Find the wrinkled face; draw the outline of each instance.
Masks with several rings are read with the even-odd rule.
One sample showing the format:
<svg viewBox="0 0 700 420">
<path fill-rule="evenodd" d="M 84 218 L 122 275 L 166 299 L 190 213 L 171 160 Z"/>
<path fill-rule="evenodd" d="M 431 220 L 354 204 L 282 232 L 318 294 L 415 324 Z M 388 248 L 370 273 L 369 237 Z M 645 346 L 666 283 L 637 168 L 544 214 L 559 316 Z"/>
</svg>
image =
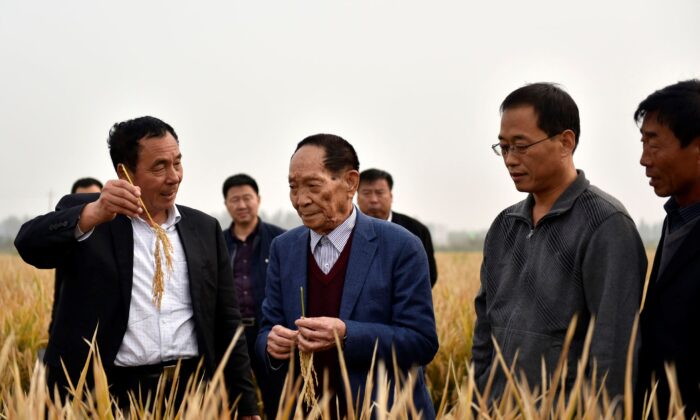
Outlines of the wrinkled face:
<svg viewBox="0 0 700 420">
<path fill-rule="evenodd" d="M 700 137 L 683 149 L 679 140 L 668 126 L 659 122 L 657 118 L 657 113 L 651 113 L 645 116 L 640 130 L 642 134 L 642 152 L 640 164 L 645 167 L 646 176 L 650 178 L 649 183 L 653 188 L 656 195 L 663 197 L 673 196 L 681 207 L 700 201 Z"/>
<path fill-rule="evenodd" d="M 320 234 L 325 234 L 329 233 L 338 226 L 350 215 L 352 208 L 352 199 L 356 191 L 359 175 L 357 171 L 352 169 L 345 170 L 338 174 L 332 174 L 324 166 L 325 151 L 318 146 L 307 145 L 299 149 L 291 158 L 289 172 L 290 200 L 305 226 Z"/>
<path fill-rule="evenodd" d="M 393 197 L 392 192 L 389 188 L 388 182 L 384 179 L 379 179 L 371 182 L 366 181 L 361 183 L 358 192 L 357 200 L 360 210 L 367 215 L 384 220 L 388 220 L 391 208 Z"/>
<path fill-rule="evenodd" d="M 137 166 L 134 172 L 130 174 L 134 185 L 141 187 L 141 197 L 147 209 L 156 222 L 162 223 L 167 219 L 168 211 L 175 203 L 176 196 L 183 177 L 183 170 L 181 162 L 182 157 L 177 140 L 168 132 L 164 137 L 145 138 L 140 140 Z M 124 180 L 125 178 L 120 168 L 119 177 Z"/>
<path fill-rule="evenodd" d="M 545 193 L 558 187 L 561 182 L 562 174 L 564 170 L 561 153 L 562 145 L 558 140 L 559 136 L 555 135 L 549 140 L 534 145 L 521 154 L 512 149 L 502 157 L 517 190 L 522 192 L 535 193 Z M 548 137 L 548 134 L 539 128 L 537 115 L 532 106 L 529 105 L 506 109 L 502 115 L 500 132 L 498 137 L 501 146 L 521 145 L 526 146 Z"/>
<path fill-rule="evenodd" d="M 242 185 L 229 188 L 226 195 L 225 205 L 233 221 L 238 225 L 248 225 L 257 221 L 258 214 L 258 210 L 260 203 L 260 197 L 250 185 Z"/>
</svg>

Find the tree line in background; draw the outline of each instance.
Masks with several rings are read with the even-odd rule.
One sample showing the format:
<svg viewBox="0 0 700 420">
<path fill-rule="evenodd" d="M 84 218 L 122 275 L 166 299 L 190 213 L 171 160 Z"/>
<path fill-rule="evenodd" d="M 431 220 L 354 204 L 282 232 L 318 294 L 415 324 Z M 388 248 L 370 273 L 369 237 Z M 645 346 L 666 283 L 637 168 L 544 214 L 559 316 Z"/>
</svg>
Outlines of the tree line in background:
<svg viewBox="0 0 700 420">
<path fill-rule="evenodd" d="M 438 223 L 426 223 L 430 230 L 436 251 L 474 251 L 478 252 L 482 250 L 486 230 L 469 231 L 465 230 L 451 230 Z M 27 216 L 23 217 L 12 215 L 0 221 L 0 253 L 16 253 L 13 243 L 15 236 L 24 222 L 31 218 Z M 279 210 L 273 212 L 261 212 L 261 219 L 287 229 L 299 226 L 301 222 L 297 214 L 291 211 Z M 662 222 L 648 223 L 641 219 L 636 225 L 645 246 L 649 249 L 655 248 L 661 235 Z M 223 227 L 228 226 L 231 221 L 226 210 L 212 215 L 217 218 Z"/>
</svg>

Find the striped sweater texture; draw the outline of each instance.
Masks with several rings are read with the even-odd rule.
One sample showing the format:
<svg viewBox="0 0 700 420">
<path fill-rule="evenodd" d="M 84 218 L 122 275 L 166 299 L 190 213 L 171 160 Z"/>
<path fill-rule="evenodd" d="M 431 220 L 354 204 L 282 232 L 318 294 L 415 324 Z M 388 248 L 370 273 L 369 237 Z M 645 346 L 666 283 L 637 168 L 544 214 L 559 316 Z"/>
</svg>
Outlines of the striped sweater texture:
<svg viewBox="0 0 700 420">
<path fill-rule="evenodd" d="M 511 365 L 517 356 L 516 370 L 524 373 L 530 386 L 540 385 L 543 360 L 548 373 L 552 374 L 560 356 L 566 332 L 574 316 L 579 318 L 569 355 L 567 381 L 570 386 L 576 376 L 577 360 L 581 357 L 586 331 L 591 321 L 595 319 L 590 358 L 596 361 L 599 379 L 607 372 L 606 387 L 611 395 L 623 394 L 625 361 L 634 319 L 639 308 L 647 261 L 643 245 L 633 221 L 619 201 L 589 183 L 582 171 L 578 171 L 578 177 L 559 198 L 548 213 L 533 227 L 531 215 L 534 201 L 531 195 L 500 213 L 489 230 L 484 247 L 484 259 L 481 270 L 481 288 L 475 302 L 477 317 L 472 350 L 478 384 L 483 387 L 487 380 L 495 355 L 491 337 L 495 338 L 506 362 Z M 492 395 L 497 396 L 503 389 L 506 379 L 498 367 Z M 586 374 L 591 375 L 590 362 Z"/>
</svg>

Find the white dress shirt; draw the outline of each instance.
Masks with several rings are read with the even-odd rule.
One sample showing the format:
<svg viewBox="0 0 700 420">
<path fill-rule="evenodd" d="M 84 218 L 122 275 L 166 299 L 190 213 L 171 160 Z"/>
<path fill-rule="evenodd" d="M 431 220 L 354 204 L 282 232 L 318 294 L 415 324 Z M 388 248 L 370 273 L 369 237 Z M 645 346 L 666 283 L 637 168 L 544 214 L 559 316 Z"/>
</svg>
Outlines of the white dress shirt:
<svg viewBox="0 0 700 420">
<path fill-rule="evenodd" d="M 155 267 L 154 253 L 156 236 L 148 222 L 139 217 L 131 219 L 134 243 L 133 279 L 127 329 L 116 357 L 115 364 L 119 366 L 136 366 L 156 364 L 173 359 L 195 357 L 199 355 L 189 285 L 188 269 L 182 244 L 175 226 L 181 217 L 175 205 L 168 213 L 168 218 L 162 226 L 165 230 L 173 247 L 172 259 L 173 263 L 173 272 L 169 273 L 165 264 L 165 255 L 161 256 L 165 277 L 160 312 L 152 301 L 152 290 Z"/>
</svg>

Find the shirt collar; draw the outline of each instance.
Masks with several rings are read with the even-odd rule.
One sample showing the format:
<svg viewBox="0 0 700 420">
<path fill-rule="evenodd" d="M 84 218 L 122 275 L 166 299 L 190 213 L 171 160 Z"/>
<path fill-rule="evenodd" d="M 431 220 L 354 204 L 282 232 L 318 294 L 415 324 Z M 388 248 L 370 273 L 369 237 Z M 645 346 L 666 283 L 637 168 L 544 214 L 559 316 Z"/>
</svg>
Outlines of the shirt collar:
<svg viewBox="0 0 700 420">
<path fill-rule="evenodd" d="M 356 223 L 357 213 L 354 205 L 351 213 L 345 221 L 338 226 L 332 231 L 326 235 L 322 235 L 310 229 L 310 243 L 311 251 L 313 252 L 316 246 L 323 236 L 326 236 L 328 239 L 339 252 L 341 253 Z"/>
<path fill-rule="evenodd" d="M 700 217 L 700 202 L 695 203 L 681 208 L 672 196 L 664 205 L 664 208 L 668 216 L 669 230 L 671 232 Z"/>
<path fill-rule="evenodd" d="M 261 221 L 258 217 L 258 221 L 253 231 L 246 237 L 245 241 L 240 240 L 239 238 L 235 236 L 234 231 L 235 226 L 235 222 L 232 222 L 230 226 L 228 231 L 232 238 L 234 242 L 238 243 L 251 242 L 256 238 L 259 232 Z"/>
<path fill-rule="evenodd" d="M 589 186 L 590 182 L 586 179 L 584 171 L 577 169 L 577 176 L 573 183 L 558 197 L 546 216 L 551 215 L 557 215 L 565 212 L 571 209 L 578 198 Z M 510 216 L 516 216 L 528 220 L 532 220 L 532 210 L 535 204 L 534 198 L 532 194 L 528 194 L 527 198 L 514 206 L 512 210 L 505 215 Z"/>
<path fill-rule="evenodd" d="M 164 229 L 168 229 L 172 227 L 178 223 L 181 219 L 181 215 L 176 205 L 173 205 L 168 211 L 168 216 L 165 222 L 161 225 Z M 139 221 L 146 224 L 146 225 L 150 226 L 150 222 L 148 220 L 141 217 L 131 218 L 132 222 Z"/>
</svg>

